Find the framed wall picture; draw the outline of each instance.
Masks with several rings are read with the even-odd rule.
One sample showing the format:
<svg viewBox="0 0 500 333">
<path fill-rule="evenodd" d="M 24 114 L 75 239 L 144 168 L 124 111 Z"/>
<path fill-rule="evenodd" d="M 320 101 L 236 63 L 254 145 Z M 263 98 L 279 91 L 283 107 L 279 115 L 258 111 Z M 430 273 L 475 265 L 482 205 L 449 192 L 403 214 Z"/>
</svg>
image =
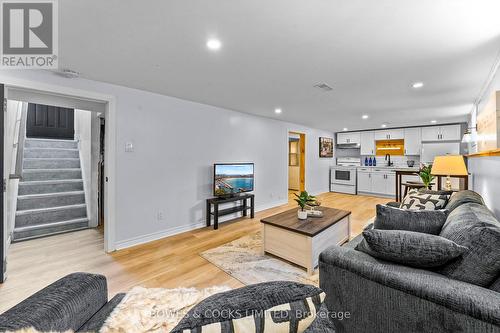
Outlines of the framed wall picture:
<svg viewBox="0 0 500 333">
<path fill-rule="evenodd" d="M 321 137 L 319 139 L 319 157 L 322 158 L 332 158 L 333 156 L 333 138 Z"/>
</svg>

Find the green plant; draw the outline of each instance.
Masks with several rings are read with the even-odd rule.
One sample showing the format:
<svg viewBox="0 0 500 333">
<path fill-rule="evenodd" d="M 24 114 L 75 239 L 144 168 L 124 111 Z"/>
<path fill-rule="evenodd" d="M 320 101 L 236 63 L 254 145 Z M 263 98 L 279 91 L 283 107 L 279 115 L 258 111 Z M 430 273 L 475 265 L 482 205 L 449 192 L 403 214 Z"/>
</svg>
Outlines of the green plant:
<svg viewBox="0 0 500 333">
<path fill-rule="evenodd" d="M 308 194 L 307 191 L 302 191 L 299 195 L 295 193 L 296 198 L 294 200 L 297 202 L 303 212 L 306 206 L 310 204 L 314 204 L 316 201 L 316 197 Z"/>
<path fill-rule="evenodd" d="M 432 166 L 432 164 L 428 164 L 430 165 L 424 165 L 420 168 L 419 175 L 426 188 L 430 188 L 432 182 L 435 178 L 436 177 L 431 174 Z"/>
</svg>

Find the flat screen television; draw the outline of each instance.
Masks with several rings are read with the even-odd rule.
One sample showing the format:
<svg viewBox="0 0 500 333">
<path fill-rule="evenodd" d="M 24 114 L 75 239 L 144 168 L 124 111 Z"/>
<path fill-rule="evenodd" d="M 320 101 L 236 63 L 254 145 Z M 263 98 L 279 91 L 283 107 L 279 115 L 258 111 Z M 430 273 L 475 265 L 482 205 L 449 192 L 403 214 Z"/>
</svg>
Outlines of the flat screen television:
<svg viewBox="0 0 500 333">
<path fill-rule="evenodd" d="M 231 196 L 239 193 L 250 192 L 254 190 L 254 163 L 223 163 L 219 164 L 214 164 L 214 196 Z"/>
</svg>

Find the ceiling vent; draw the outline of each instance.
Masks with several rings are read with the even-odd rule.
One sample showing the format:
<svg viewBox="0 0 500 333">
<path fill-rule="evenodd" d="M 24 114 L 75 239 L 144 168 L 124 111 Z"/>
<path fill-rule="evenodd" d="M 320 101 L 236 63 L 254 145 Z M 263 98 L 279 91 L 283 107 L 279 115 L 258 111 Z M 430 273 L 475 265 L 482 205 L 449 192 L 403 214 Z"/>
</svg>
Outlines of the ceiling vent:
<svg viewBox="0 0 500 333">
<path fill-rule="evenodd" d="M 314 87 L 320 89 L 324 91 L 330 91 L 334 89 L 329 85 L 326 83 L 317 83 L 319 84 L 315 84 Z"/>
</svg>

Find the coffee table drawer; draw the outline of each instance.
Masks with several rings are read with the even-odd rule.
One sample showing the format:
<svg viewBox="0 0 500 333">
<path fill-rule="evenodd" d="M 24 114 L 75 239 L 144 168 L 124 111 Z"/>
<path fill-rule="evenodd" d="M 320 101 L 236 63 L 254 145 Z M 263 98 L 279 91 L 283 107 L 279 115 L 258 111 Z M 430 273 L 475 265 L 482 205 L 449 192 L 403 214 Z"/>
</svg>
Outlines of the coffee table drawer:
<svg viewBox="0 0 500 333">
<path fill-rule="evenodd" d="M 264 252 L 272 254 L 304 267 L 308 267 L 309 263 L 310 263 L 311 253 L 310 237 L 280 228 L 269 225 L 263 225 L 263 240 Z"/>
</svg>

